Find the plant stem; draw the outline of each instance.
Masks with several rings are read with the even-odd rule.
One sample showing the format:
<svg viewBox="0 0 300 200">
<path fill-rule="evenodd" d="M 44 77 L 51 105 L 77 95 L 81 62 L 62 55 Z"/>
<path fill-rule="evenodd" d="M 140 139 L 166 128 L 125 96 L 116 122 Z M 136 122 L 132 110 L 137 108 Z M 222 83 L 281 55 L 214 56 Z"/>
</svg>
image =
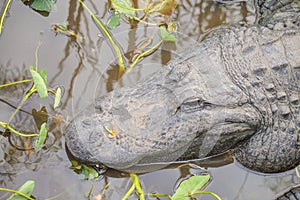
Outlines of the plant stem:
<svg viewBox="0 0 300 200">
<path fill-rule="evenodd" d="M 11 116 L 8 123 L 8 125 L 16 114 L 21 108 L 27 100 L 33 93 L 37 92 L 36 86 L 34 84 L 29 91 L 23 98 L 20 104 Z"/>
<path fill-rule="evenodd" d="M 128 191 L 126 193 L 123 197 L 122 200 L 127 200 L 129 197 L 133 192 L 135 188 L 134 184 L 132 184 Z"/>
<path fill-rule="evenodd" d="M 9 86 L 16 85 L 17 84 L 30 82 L 33 80 L 31 79 L 25 79 L 27 80 L 23 80 L 14 82 L 1 85 L 0 84 L 0 88 L 3 88 Z"/>
<path fill-rule="evenodd" d="M 37 136 L 38 138 L 39 134 L 35 133 L 29 134 L 24 134 L 17 131 L 11 127 L 8 123 L 2 122 L 0 120 L 0 126 L 4 128 L 5 129 L 7 129 L 13 133 L 18 135 L 20 136 L 29 137 L 33 137 Z"/>
<path fill-rule="evenodd" d="M 126 72 L 127 73 L 129 73 L 139 61 L 142 58 L 146 56 L 147 56 L 152 53 L 162 44 L 164 40 L 160 40 L 157 44 L 148 50 L 142 53 L 138 56 L 137 57 L 130 66 Z"/>
<path fill-rule="evenodd" d="M 100 27 L 101 29 L 109 40 L 113 47 L 117 56 L 118 61 L 121 73 L 125 72 L 125 66 L 124 61 L 122 57 L 121 51 L 118 46 L 113 39 L 111 35 L 104 25 L 91 11 L 84 3 L 82 0 L 78 0 L 89 13 L 91 16 Z"/>
<path fill-rule="evenodd" d="M 217 199 L 218 200 L 222 200 L 218 195 L 212 192 L 198 191 L 200 192 L 196 192 L 190 195 L 192 196 L 198 194 L 206 194 L 211 195 Z"/>
<path fill-rule="evenodd" d="M 158 23 L 154 23 L 148 22 L 136 17 L 133 18 L 138 21 L 147 25 L 154 26 L 160 26 L 165 24 L 167 23 L 162 22 Z"/>
<path fill-rule="evenodd" d="M 123 200 L 127 200 L 131 194 L 132 194 L 135 189 L 139 197 L 139 200 L 145 200 L 144 193 L 141 187 L 141 185 L 139 179 L 137 175 L 133 173 L 131 173 L 130 176 L 132 181 L 132 185 L 131 186 L 122 199 Z"/>
<path fill-rule="evenodd" d="M 12 0 L 8 0 L 4 8 L 3 13 L 0 20 L 0 34 L 1 34 L 3 26 L 5 16 L 7 12 Z"/>
<path fill-rule="evenodd" d="M 10 192 L 11 193 L 15 193 L 26 198 L 30 200 L 34 200 L 34 199 L 21 192 L 15 190 L 4 188 L 0 188 L 0 191 Z"/>
<path fill-rule="evenodd" d="M 35 65 L 36 63 L 35 70 L 38 71 L 38 50 L 41 45 L 41 44 L 40 40 L 37 45 L 35 53 L 36 62 Z"/>
<path fill-rule="evenodd" d="M 153 194 L 148 194 L 148 196 L 155 197 L 166 197 L 170 199 L 171 200 L 172 199 L 170 195 L 168 194 L 161 194 L 151 193 Z"/>
<path fill-rule="evenodd" d="M 140 200 L 145 200 L 144 193 L 141 187 L 140 181 L 137 175 L 132 173 L 130 175 L 132 179 L 133 185 L 135 185 L 136 192 L 138 193 L 139 199 Z"/>
</svg>

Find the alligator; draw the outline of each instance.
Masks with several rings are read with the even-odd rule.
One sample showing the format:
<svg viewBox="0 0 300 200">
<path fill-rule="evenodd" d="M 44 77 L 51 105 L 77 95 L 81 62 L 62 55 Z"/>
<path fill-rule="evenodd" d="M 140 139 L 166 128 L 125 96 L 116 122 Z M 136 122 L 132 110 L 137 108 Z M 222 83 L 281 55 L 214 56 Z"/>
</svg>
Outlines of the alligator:
<svg viewBox="0 0 300 200">
<path fill-rule="evenodd" d="M 88 164 L 102 164 L 110 168 L 125 171 L 132 171 L 135 167 L 155 163 L 171 163 L 175 161 L 209 157 L 223 153 L 230 150 L 237 161 L 248 169 L 264 173 L 273 173 L 286 171 L 295 168 L 300 162 L 300 47 L 300 5 L 299 1 L 285 0 L 276 1 L 270 0 L 255 0 L 259 16 L 256 24 L 241 23 L 230 25 L 223 25 L 214 29 L 204 37 L 202 41 L 184 50 L 181 55 L 168 63 L 165 67 L 134 85 L 117 89 L 103 96 L 96 98 L 94 102 L 74 117 L 66 129 L 66 144 L 71 154 L 77 159 Z"/>
<path fill-rule="evenodd" d="M 279 200 L 299 200 L 300 198 L 300 187 L 297 187 L 293 188 L 289 191 L 285 193 L 281 196 L 276 199 Z"/>
</svg>

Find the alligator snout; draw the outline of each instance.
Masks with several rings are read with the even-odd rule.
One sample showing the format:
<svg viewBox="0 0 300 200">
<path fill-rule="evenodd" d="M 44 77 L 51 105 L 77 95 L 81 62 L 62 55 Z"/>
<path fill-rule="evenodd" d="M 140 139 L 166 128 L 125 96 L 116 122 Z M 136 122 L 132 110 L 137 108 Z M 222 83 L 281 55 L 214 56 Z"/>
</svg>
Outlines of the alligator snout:
<svg viewBox="0 0 300 200">
<path fill-rule="evenodd" d="M 175 114 L 176 108 L 176 98 L 170 90 L 159 84 L 154 84 L 145 89 L 122 88 L 119 92 L 110 92 L 107 96 L 98 99 L 75 117 L 66 130 L 66 139 L 67 145 L 71 153 L 85 163 L 101 163 L 109 167 L 117 169 L 125 169 L 135 165 L 145 159 L 150 162 L 156 160 L 155 157 L 162 156 L 161 151 L 170 154 L 185 145 L 183 144 L 178 144 L 172 148 L 169 148 L 176 140 L 175 134 L 170 131 L 174 130 L 179 131 L 180 121 L 180 116 Z M 181 155 L 176 155 L 164 158 L 164 161 L 170 161 L 175 159 Z"/>
</svg>

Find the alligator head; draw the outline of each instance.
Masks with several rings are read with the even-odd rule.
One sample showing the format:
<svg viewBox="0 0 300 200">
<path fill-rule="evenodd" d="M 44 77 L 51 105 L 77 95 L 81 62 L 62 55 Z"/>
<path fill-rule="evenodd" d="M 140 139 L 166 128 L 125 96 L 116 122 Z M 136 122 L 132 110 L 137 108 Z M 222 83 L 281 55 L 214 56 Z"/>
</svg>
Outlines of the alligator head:
<svg viewBox="0 0 300 200">
<path fill-rule="evenodd" d="M 101 163 L 109 167 L 125 171 L 139 164 L 162 162 L 172 162 L 183 156 L 188 151 L 190 157 L 204 157 L 224 152 L 254 134 L 260 123 L 258 112 L 249 104 L 246 96 L 227 76 L 220 62 L 218 52 L 199 52 L 204 47 L 196 47 L 188 53 L 189 57 L 175 61 L 146 79 L 131 87 L 126 87 L 115 90 L 96 100 L 94 104 L 90 105 L 75 117 L 66 129 L 66 143 L 71 153 L 75 157 L 86 163 L 95 164 Z"/>
</svg>

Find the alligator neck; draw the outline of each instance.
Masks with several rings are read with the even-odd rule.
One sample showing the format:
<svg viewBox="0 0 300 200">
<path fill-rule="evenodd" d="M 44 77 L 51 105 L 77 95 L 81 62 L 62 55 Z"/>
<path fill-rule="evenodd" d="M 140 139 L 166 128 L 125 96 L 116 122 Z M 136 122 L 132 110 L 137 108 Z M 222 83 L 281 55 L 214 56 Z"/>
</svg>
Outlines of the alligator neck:
<svg viewBox="0 0 300 200">
<path fill-rule="evenodd" d="M 258 21 L 259 24 L 269 28 L 273 30 L 281 30 L 286 29 L 284 30 L 295 29 L 299 29 L 300 25 L 300 15 L 297 13 L 300 13 L 300 2 L 297 0 L 280 0 L 276 1 L 272 0 L 259 0 L 255 3 L 257 3 L 258 13 L 259 18 Z"/>
</svg>

